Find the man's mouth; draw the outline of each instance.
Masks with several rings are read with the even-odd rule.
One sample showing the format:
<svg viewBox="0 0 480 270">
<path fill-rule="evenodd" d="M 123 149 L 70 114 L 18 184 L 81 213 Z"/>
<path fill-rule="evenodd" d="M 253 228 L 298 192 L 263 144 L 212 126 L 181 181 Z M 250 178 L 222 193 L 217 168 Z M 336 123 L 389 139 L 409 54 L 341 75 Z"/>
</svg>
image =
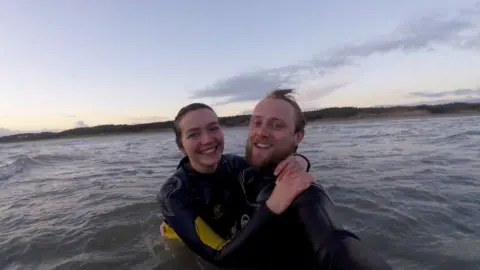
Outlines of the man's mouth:
<svg viewBox="0 0 480 270">
<path fill-rule="evenodd" d="M 257 148 L 263 149 L 267 149 L 271 147 L 272 146 L 271 144 L 255 143 L 254 142 L 254 146 Z"/>
</svg>

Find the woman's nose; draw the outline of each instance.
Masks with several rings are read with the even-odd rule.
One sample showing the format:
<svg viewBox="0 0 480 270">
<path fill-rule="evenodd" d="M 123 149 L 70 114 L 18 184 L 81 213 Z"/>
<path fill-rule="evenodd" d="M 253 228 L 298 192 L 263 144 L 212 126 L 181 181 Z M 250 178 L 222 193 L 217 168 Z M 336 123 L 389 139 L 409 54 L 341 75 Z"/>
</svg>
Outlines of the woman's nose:
<svg viewBox="0 0 480 270">
<path fill-rule="evenodd" d="M 214 137 L 211 135 L 207 133 L 203 133 L 202 137 L 201 138 L 201 143 L 204 144 L 208 144 L 213 142 L 214 141 Z"/>
</svg>

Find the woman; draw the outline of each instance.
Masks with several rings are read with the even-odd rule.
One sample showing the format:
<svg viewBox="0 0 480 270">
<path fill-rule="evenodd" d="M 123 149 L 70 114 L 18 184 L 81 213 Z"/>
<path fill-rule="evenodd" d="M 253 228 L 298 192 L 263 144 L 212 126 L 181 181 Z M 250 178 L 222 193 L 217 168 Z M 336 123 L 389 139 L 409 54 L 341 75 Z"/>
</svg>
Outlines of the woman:
<svg viewBox="0 0 480 270">
<path fill-rule="evenodd" d="M 177 146 L 185 155 L 178 165 L 177 170 L 166 182 L 157 196 L 164 218 L 164 235 L 179 238 L 200 257 L 218 266 L 235 267 L 254 266 L 260 255 L 260 248 L 267 246 L 266 239 L 261 239 L 271 227 L 276 225 L 276 221 L 281 213 L 283 213 L 297 195 L 305 190 L 313 181 L 298 177 L 288 172 L 307 171 L 310 163 L 302 156 L 298 155 L 290 157 L 278 165 L 276 171 L 279 181 L 269 199 L 256 210 L 247 202 L 240 182 L 242 171 L 250 167 L 243 157 L 222 154 L 224 149 L 224 137 L 217 116 L 210 106 L 199 103 L 193 103 L 181 109 L 174 120 L 174 128 Z"/>
</svg>

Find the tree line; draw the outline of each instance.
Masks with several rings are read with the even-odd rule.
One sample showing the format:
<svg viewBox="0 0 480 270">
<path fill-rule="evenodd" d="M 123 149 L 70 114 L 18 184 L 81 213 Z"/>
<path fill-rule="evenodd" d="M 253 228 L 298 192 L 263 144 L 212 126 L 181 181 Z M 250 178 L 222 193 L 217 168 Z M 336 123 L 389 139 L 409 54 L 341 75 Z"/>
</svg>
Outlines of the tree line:
<svg viewBox="0 0 480 270">
<path fill-rule="evenodd" d="M 358 108 L 356 107 L 334 107 L 303 112 L 308 122 L 309 121 L 334 119 L 343 119 L 367 117 L 378 117 L 395 115 L 399 115 L 410 112 L 423 112 L 427 114 L 446 114 L 466 112 L 480 112 L 480 103 L 457 103 L 433 105 L 402 106 Z M 149 132 L 171 130 L 173 126 L 173 121 L 126 125 L 102 125 L 91 127 L 84 127 L 71 129 L 58 132 L 25 133 L 0 137 L 0 143 L 27 141 L 48 139 L 69 138 L 83 136 L 95 136 L 132 133 Z M 220 117 L 219 121 L 222 126 L 228 127 L 243 126 L 248 125 L 251 114 L 242 115 Z"/>
</svg>

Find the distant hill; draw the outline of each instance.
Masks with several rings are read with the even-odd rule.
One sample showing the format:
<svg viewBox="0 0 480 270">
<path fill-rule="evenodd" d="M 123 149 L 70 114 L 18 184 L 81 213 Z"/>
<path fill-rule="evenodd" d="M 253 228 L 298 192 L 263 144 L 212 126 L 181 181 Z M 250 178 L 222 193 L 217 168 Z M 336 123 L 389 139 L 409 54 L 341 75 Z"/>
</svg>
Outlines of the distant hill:
<svg viewBox="0 0 480 270">
<path fill-rule="evenodd" d="M 401 106 L 360 108 L 354 107 L 337 107 L 308 111 L 304 112 L 307 121 L 318 121 L 339 120 L 362 119 L 382 118 L 395 117 L 415 117 L 420 116 L 427 117 L 433 115 L 462 114 L 480 114 L 480 103 L 455 102 L 446 104 Z M 59 132 L 51 132 L 29 133 L 18 134 L 0 137 L 0 143 L 16 142 L 37 140 L 67 138 L 83 136 L 95 136 L 160 131 L 171 130 L 173 125 L 172 121 L 150 123 L 129 125 L 103 125 L 91 127 L 83 127 L 71 129 Z M 236 116 L 220 117 L 219 120 L 221 125 L 227 127 L 245 126 L 249 124 L 250 114 L 245 114 Z"/>
</svg>

